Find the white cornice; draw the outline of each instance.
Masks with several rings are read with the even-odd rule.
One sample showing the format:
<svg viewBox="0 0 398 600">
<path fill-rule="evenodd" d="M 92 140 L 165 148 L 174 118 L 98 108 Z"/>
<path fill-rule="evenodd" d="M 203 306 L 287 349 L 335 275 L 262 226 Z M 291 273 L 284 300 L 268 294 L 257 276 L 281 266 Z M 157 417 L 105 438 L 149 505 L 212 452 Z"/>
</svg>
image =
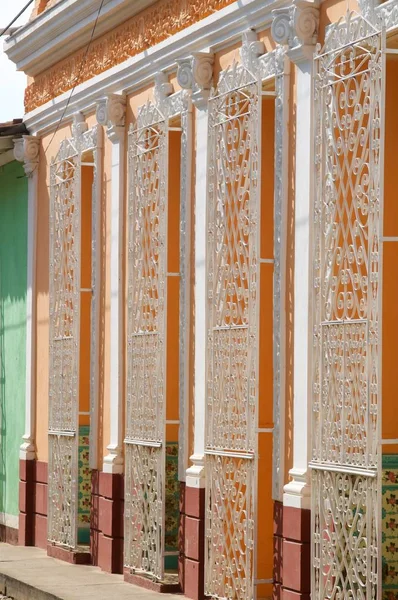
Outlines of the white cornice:
<svg viewBox="0 0 398 600">
<path fill-rule="evenodd" d="M 158 71 L 177 71 L 177 61 L 185 58 L 194 52 L 213 51 L 238 40 L 249 26 L 260 31 L 270 27 L 272 20 L 271 10 L 290 4 L 288 0 L 238 0 L 238 1 L 141 53 L 77 86 L 70 101 L 64 117 L 65 121 L 71 120 L 72 115 L 76 112 L 90 113 L 95 111 L 97 102 L 106 95 L 111 93 L 128 94 L 151 82 Z M 70 90 L 51 101 L 25 115 L 24 122 L 32 134 L 42 135 L 54 128 L 68 101 Z"/>
<path fill-rule="evenodd" d="M 99 3 L 91 0 L 62 0 L 19 29 L 4 42 L 4 49 L 10 60 L 16 64 L 18 70 L 24 71 L 27 75 L 34 76 L 51 66 L 85 45 L 89 42 L 98 13 Z M 155 0 L 105 0 L 96 26 L 95 37 L 97 38 L 104 33 L 121 24 L 131 17 L 153 4 Z"/>
</svg>

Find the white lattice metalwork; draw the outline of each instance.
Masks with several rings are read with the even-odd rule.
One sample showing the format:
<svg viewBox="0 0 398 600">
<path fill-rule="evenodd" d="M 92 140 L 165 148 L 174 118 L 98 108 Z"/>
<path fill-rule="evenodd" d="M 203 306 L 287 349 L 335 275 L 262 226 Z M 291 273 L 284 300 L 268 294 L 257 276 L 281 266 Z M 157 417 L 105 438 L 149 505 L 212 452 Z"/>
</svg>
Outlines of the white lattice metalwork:
<svg viewBox="0 0 398 600">
<path fill-rule="evenodd" d="M 262 81 L 275 80 L 275 92 L 265 92 L 275 98 L 275 180 L 274 203 L 274 257 L 265 257 L 274 263 L 273 317 L 274 345 L 274 380 L 273 497 L 279 500 L 283 486 L 284 360 L 284 272 L 286 213 L 288 70 L 283 49 L 260 56 L 264 50 L 251 30 L 244 35 L 242 50 L 242 65 L 236 64 L 221 74 L 217 89 L 213 91 L 209 103 L 208 266 L 208 321 L 206 430 L 206 594 L 219 598 L 255 598 L 256 552 L 258 386 L 260 285 L 260 148 Z"/>
<path fill-rule="evenodd" d="M 186 450 L 183 420 L 185 411 L 187 384 L 186 355 L 188 328 L 187 276 L 189 260 L 186 228 L 189 221 L 189 178 L 186 172 L 189 154 L 188 144 L 191 126 L 189 96 L 185 91 L 168 97 L 169 85 L 162 77 L 156 89 L 156 103 L 149 102 L 139 110 L 136 126 L 130 128 L 129 137 L 129 286 L 128 315 L 128 359 L 125 450 L 126 455 L 125 530 L 125 566 L 133 571 L 144 572 L 158 580 L 164 577 L 165 494 L 166 361 L 167 311 L 167 276 L 168 242 L 167 238 L 169 133 L 169 117 L 180 115 L 182 128 L 181 172 L 180 307 L 180 424 L 179 461 L 185 463 Z"/>
<path fill-rule="evenodd" d="M 73 137 L 62 142 L 58 154 L 51 164 L 50 241 L 50 369 L 49 392 L 49 493 L 48 538 L 50 542 L 73 548 L 77 546 L 77 512 L 79 377 L 80 318 L 81 228 L 81 156 L 83 151 L 92 150 L 96 154 L 99 133 L 97 127 L 87 132 L 87 126 L 78 114 L 72 127 Z"/>
<path fill-rule="evenodd" d="M 373 29 L 363 18 L 350 14 L 329 32 L 324 49 L 315 54 L 315 181 L 313 269 L 313 451 L 312 456 L 313 480 L 313 565 L 312 598 L 317 599 L 342 597 L 375 599 L 380 575 L 379 544 L 379 455 L 381 408 L 381 280 L 383 145 L 384 62 L 382 33 Z"/>
<path fill-rule="evenodd" d="M 258 79 L 242 65 L 234 63 L 231 68 L 221 74 L 217 89 L 212 94 L 209 104 L 208 231 L 208 316 L 206 448 L 206 594 L 214 597 L 227 598 L 253 598 L 254 503 L 257 439 L 258 348 L 259 230 L 259 138 L 261 123 L 259 99 L 260 85 Z"/>
</svg>

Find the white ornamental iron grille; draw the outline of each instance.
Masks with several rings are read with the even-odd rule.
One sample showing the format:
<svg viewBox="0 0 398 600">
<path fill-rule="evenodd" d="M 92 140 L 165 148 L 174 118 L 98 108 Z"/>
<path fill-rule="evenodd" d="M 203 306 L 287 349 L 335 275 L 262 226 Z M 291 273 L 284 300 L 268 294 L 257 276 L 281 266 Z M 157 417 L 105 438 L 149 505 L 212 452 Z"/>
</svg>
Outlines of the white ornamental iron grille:
<svg viewBox="0 0 398 600">
<path fill-rule="evenodd" d="M 208 230 L 207 296 L 208 324 L 206 430 L 206 595 L 219 598 L 252 598 L 254 579 L 254 544 L 257 434 L 258 354 L 259 225 L 259 134 L 261 130 L 260 85 L 256 77 L 243 66 L 234 63 L 231 68 L 221 74 L 217 89 L 213 91 L 209 101 Z"/>
<path fill-rule="evenodd" d="M 61 142 L 60 149 L 50 168 L 50 368 L 49 391 L 49 490 L 48 541 L 74 549 L 77 545 L 78 446 L 79 389 L 80 304 L 81 242 L 81 155 L 85 150 L 93 151 L 95 166 L 97 154 L 98 128 L 87 131 L 87 126 L 78 114 L 72 127 L 73 137 Z M 95 192 L 93 198 L 93 210 L 96 210 Z M 96 353 L 95 344 L 92 340 L 92 352 Z M 98 308 L 93 304 L 94 313 Z M 92 314 L 92 324 L 96 315 Z"/>
<path fill-rule="evenodd" d="M 125 449 L 126 459 L 125 512 L 125 541 L 124 556 L 125 566 L 133 572 L 143 572 L 160 581 L 164 578 L 165 528 L 166 357 L 167 315 L 167 260 L 168 256 L 167 229 L 168 194 L 169 117 L 180 114 L 182 129 L 181 145 L 180 276 L 180 361 L 186 359 L 181 354 L 181 348 L 187 349 L 187 294 L 185 286 L 188 265 L 186 231 L 189 214 L 187 199 L 189 180 L 186 170 L 189 152 L 188 145 L 191 123 L 189 96 L 185 91 L 158 100 L 156 104 L 149 102 L 139 110 L 136 126 L 131 126 L 129 134 L 129 244 L 128 321 L 128 360 Z M 182 421 L 185 410 L 186 370 L 180 366 L 180 433 L 184 426 Z M 184 464 L 186 450 L 183 436 L 179 435 L 179 462 Z"/>
<path fill-rule="evenodd" d="M 330 30 L 323 50 L 317 49 L 314 60 L 315 174 L 313 268 L 313 293 L 312 482 L 312 597 L 316 600 L 330 598 L 376 599 L 380 593 L 380 489 L 381 353 L 381 295 L 383 139 L 384 77 L 384 34 L 376 30 L 363 18 L 352 13 Z"/>
</svg>

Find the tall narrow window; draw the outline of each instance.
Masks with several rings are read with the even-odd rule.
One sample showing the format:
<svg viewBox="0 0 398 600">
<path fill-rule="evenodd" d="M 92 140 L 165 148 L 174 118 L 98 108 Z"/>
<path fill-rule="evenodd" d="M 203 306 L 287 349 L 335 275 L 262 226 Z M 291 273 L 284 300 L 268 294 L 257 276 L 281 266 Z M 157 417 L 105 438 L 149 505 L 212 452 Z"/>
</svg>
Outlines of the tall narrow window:
<svg viewBox="0 0 398 600">
<path fill-rule="evenodd" d="M 172 581 L 178 583 L 179 480 L 178 476 L 182 430 L 180 422 L 181 379 L 180 374 L 180 322 L 181 316 L 180 297 L 184 268 L 181 264 L 180 232 L 182 193 L 181 178 L 182 134 L 179 117 L 172 121 L 163 115 L 154 104 L 149 103 L 140 110 L 136 127 L 131 129 L 129 139 L 129 163 L 130 183 L 129 206 L 129 294 L 128 317 L 128 373 L 126 431 L 125 564 L 131 571 L 163 580 L 166 572 L 173 574 Z"/>
<path fill-rule="evenodd" d="M 380 575 L 378 530 L 380 417 L 381 401 L 380 343 L 381 327 L 381 254 L 383 197 L 382 193 L 383 101 L 383 37 L 361 18 L 350 14 L 347 21 L 339 23 L 330 31 L 323 50 L 315 56 L 315 152 L 316 182 L 314 208 L 313 297 L 313 388 L 312 518 L 313 568 L 312 593 L 314 600 L 339 596 L 372 599 L 380 596 L 377 590 Z"/>
<path fill-rule="evenodd" d="M 98 285 L 95 268 L 98 229 L 97 225 L 98 161 L 99 127 L 89 131 L 79 115 L 72 128 L 73 138 L 62 142 L 58 154 L 51 165 L 50 244 L 50 370 L 49 393 L 49 503 L 48 542 L 74 550 L 85 545 L 88 553 L 90 501 L 87 491 L 91 487 L 89 465 L 89 446 L 91 415 L 96 404 L 96 389 L 95 379 L 98 344 L 95 334 L 96 330 Z"/>
<path fill-rule="evenodd" d="M 209 113 L 208 264 L 208 349 L 206 467 L 207 520 L 206 527 L 207 544 L 206 559 L 206 594 L 220 598 L 252 598 L 254 581 L 255 496 L 256 487 L 257 455 L 259 324 L 259 168 L 259 145 L 261 106 L 259 102 L 259 84 L 250 72 L 235 63 L 232 68 L 222 73 L 218 86 L 210 100 Z"/>
</svg>

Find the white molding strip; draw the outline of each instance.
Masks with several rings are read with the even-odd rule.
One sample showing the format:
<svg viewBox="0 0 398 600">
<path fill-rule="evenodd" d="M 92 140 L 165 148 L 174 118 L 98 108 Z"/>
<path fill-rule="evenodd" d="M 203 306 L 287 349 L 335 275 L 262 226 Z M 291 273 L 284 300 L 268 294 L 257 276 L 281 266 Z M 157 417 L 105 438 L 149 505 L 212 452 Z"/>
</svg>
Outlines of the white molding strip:
<svg viewBox="0 0 398 600">
<path fill-rule="evenodd" d="M 205 349 L 207 344 L 206 299 L 206 267 L 207 225 L 206 221 L 207 189 L 208 137 L 208 92 L 204 91 L 201 96 L 202 102 L 196 101 L 195 121 L 196 155 L 195 196 L 195 218 L 194 249 L 195 263 L 194 267 L 195 279 L 194 297 L 195 305 L 194 369 L 195 375 L 194 398 L 194 453 L 190 458 L 193 465 L 186 470 L 186 483 L 188 487 L 200 488 L 205 486 L 204 468 L 205 442 L 206 371 Z"/>
<path fill-rule="evenodd" d="M 66 110 L 64 120 L 69 122 L 75 112 L 91 113 L 95 111 L 96 103 L 105 95 L 111 93 L 129 94 L 152 82 L 157 71 L 176 71 L 177 61 L 195 52 L 220 48 L 241 38 L 242 33 L 249 27 L 261 30 L 267 29 L 271 25 L 272 19 L 271 11 L 276 8 L 289 5 L 288 0 L 239 0 L 143 52 L 77 86 Z M 42 135 L 52 130 L 58 122 L 60 117 L 68 102 L 70 90 L 25 115 L 24 122 L 31 132 Z"/>
<path fill-rule="evenodd" d="M 62 0 L 51 8 L 46 10 L 5 40 L 4 49 L 10 60 L 16 64 L 17 69 L 23 71 L 28 75 L 33 76 L 43 71 L 85 45 L 90 41 L 94 25 L 96 22 L 95 38 L 99 37 L 151 5 L 156 0 L 104 0 L 99 18 L 97 19 L 100 3 L 89 0 Z M 65 49 L 67 43 L 67 53 Z"/>
<path fill-rule="evenodd" d="M 295 185 L 295 247 L 294 270 L 294 381 L 294 409 L 295 421 L 293 435 L 293 467 L 289 473 L 292 479 L 284 488 L 283 505 L 305 509 L 310 508 L 310 488 L 308 466 L 309 461 L 311 412 L 310 403 L 309 351 L 311 347 L 310 296 L 310 260 L 311 238 L 312 156 L 312 58 L 296 63 L 296 93 L 298 98 L 296 116 L 296 146 L 295 150 L 296 162 Z"/>
<path fill-rule="evenodd" d="M 26 388 L 25 405 L 25 430 L 20 450 L 20 459 L 25 460 L 31 460 L 36 458 L 35 445 L 36 403 L 36 253 L 37 245 L 36 241 L 37 225 L 37 201 L 38 179 L 38 170 L 36 167 L 28 181 L 28 221 L 27 244 L 27 284 L 26 307 L 26 377 L 25 384 Z"/>
<path fill-rule="evenodd" d="M 0 512 L 0 525 L 8 527 L 15 529 L 19 529 L 19 517 L 2 512 Z"/>
<path fill-rule="evenodd" d="M 125 97 L 120 95 L 110 95 L 98 103 L 96 114 L 98 123 L 107 127 L 107 135 L 112 145 L 111 156 L 111 233 L 110 256 L 110 319 L 111 323 L 110 340 L 110 424 L 108 453 L 103 460 L 103 471 L 109 473 L 123 473 L 123 348 L 124 314 L 123 277 L 123 257 L 124 253 L 123 230 L 125 217 L 124 198 L 125 136 L 125 123 L 126 101 Z"/>
<path fill-rule="evenodd" d="M 32 460 L 36 458 L 35 447 L 36 397 L 36 284 L 36 252 L 37 242 L 36 238 L 37 228 L 37 203 L 39 152 L 39 139 L 29 135 L 25 135 L 20 138 L 14 140 L 14 158 L 23 163 L 25 173 L 28 178 L 28 192 L 27 203 L 28 213 L 27 236 L 27 274 L 26 297 L 26 340 L 25 395 L 25 428 L 20 449 L 20 460 Z"/>
</svg>

